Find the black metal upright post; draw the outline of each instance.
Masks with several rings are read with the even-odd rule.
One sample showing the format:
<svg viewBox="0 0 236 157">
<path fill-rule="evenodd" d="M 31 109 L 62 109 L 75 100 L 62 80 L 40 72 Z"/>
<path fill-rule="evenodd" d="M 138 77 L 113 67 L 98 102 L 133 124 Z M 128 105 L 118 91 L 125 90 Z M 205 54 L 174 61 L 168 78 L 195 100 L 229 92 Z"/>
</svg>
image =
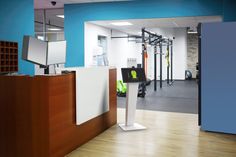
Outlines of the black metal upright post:
<svg viewBox="0 0 236 157">
<path fill-rule="evenodd" d="M 202 74 L 201 69 L 202 69 L 201 64 L 201 30 L 202 24 L 200 23 L 197 28 L 198 30 L 198 74 L 199 72 L 198 79 L 199 79 L 198 82 L 198 125 L 201 126 L 201 120 L 202 116 L 201 111 L 201 104 L 202 106 L 201 101 L 202 101 L 201 96 L 201 78 Z"/>
<path fill-rule="evenodd" d="M 147 53 L 147 49 L 145 44 L 149 43 L 147 44 L 154 46 L 155 46 L 154 59 L 154 89 L 156 92 L 157 84 L 156 86 L 157 75 L 156 70 L 157 72 L 157 67 L 156 63 L 157 57 L 157 47 L 159 43 L 160 49 L 160 88 L 162 88 L 162 46 L 161 39 L 162 41 L 162 36 L 148 31 L 143 28 L 142 29 L 142 67 L 145 71 L 146 66 L 145 63 L 145 53 Z M 145 83 L 142 87 L 143 94 L 145 94 L 146 89 L 146 85 Z"/>
<path fill-rule="evenodd" d="M 171 84 L 173 81 L 173 40 L 171 40 L 171 49 L 170 53 L 171 59 Z"/>
<path fill-rule="evenodd" d="M 145 30 L 146 29 L 142 28 L 142 67 L 145 72 L 145 54 L 147 50 L 146 51 L 145 38 Z M 146 87 L 146 82 L 144 82 L 141 84 L 142 90 L 142 96 L 145 97 Z"/>
<path fill-rule="evenodd" d="M 46 40 L 46 11 L 44 8 L 43 13 L 43 38 L 46 43 L 47 38 Z M 47 67 L 44 67 L 44 74 L 49 74 L 49 66 L 45 66 Z"/>
<path fill-rule="evenodd" d="M 169 68 L 170 66 L 169 63 L 170 65 L 169 60 L 170 55 L 169 48 L 169 40 L 168 38 L 167 49 L 167 85 L 171 84 L 170 83 L 169 80 Z"/>
<path fill-rule="evenodd" d="M 48 66 L 44 68 L 44 74 L 49 74 L 49 66 Z"/>
<path fill-rule="evenodd" d="M 162 88 L 162 43 L 161 41 L 159 45 L 160 47 L 160 88 Z"/>
<path fill-rule="evenodd" d="M 142 28 L 142 68 L 145 69 L 145 53 L 144 55 L 145 52 L 145 48 L 146 50 L 145 45 L 145 30 L 146 29 Z"/>
<path fill-rule="evenodd" d="M 43 13 L 43 40 L 46 41 L 46 11 L 44 8 Z"/>
<path fill-rule="evenodd" d="M 157 60 L 156 62 L 157 58 L 157 47 L 155 44 L 154 49 L 154 91 L 158 90 L 157 89 L 157 81 L 156 83 L 157 79 L 157 72 L 156 74 L 157 66 Z"/>
</svg>

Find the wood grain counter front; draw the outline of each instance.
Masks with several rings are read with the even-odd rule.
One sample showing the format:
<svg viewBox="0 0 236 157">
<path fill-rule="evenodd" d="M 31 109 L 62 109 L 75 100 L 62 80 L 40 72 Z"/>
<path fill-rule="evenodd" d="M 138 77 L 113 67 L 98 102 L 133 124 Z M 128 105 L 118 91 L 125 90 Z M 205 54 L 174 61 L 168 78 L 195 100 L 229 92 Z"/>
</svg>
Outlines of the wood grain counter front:
<svg viewBox="0 0 236 157">
<path fill-rule="evenodd" d="M 117 110 L 116 87 L 116 69 L 110 69 L 109 74 L 109 111 L 80 125 L 76 125 L 75 92 L 75 74 L 72 73 L 58 76 L 37 76 L 33 77 L 25 76 L 0 76 L 0 153 L 0 157 L 62 157 L 69 153 L 81 145 L 85 143 L 113 125 L 117 123 Z"/>
</svg>

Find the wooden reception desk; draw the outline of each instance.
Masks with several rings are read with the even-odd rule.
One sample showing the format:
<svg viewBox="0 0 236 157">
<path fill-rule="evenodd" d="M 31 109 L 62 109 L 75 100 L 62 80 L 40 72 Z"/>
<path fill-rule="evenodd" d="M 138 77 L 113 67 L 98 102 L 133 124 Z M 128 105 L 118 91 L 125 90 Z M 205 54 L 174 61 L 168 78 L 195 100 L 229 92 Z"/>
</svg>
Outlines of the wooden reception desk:
<svg viewBox="0 0 236 157">
<path fill-rule="evenodd" d="M 73 73 L 51 76 L 37 76 L 33 77 L 25 76 L 0 76 L 0 157 L 63 157 L 81 145 L 85 143 L 113 125 L 117 123 L 117 110 L 116 87 L 116 69 L 109 69 L 109 111 L 80 125 L 76 125 L 75 106 L 75 74 Z"/>
</svg>

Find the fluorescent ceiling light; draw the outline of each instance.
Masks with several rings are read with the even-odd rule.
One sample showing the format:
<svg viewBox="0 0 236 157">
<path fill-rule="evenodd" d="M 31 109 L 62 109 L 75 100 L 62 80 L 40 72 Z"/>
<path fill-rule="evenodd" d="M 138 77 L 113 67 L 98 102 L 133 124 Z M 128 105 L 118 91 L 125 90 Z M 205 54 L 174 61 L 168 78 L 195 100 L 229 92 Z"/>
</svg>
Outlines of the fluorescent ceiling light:
<svg viewBox="0 0 236 157">
<path fill-rule="evenodd" d="M 48 28 L 48 30 L 53 31 L 60 31 L 62 29 L 58 28 Z"/>
<path fill-rule="evenodd" d="M 57 17 L 62 18 L 64 19 L 64 15 L 56 15 Z"/>
<path fill-rule="evenodd" d="M 186 33 L 191 34 L 197 34 L 199 32 L 193 31 L 189 31 Z"/>
<path fill-rule="evenodd" d="M 132 23 L 128 22 L 113 22 L 115 23 L 111 23 L 111 25 L 120 26 L 127 26 L 134 25 Z"/>
<path fill-rule="evenodd" d="M 36 37 L 40 40 L 44 40 L 44 37 L 42 36 L 38 36 Z"/>
</svg>

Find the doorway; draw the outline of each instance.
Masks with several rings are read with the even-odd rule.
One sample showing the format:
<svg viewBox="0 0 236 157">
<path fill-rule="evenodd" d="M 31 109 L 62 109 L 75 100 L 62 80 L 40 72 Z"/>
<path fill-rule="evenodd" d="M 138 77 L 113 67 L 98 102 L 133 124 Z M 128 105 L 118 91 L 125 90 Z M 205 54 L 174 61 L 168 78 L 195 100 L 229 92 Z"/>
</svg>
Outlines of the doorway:
<svg viewBox="0 0 236 157">
<path fill-rule="evenodd" d="M 147 44 L 147 67 L 146 76 L 151 81 L 150 85 L 146 86 L 146 94 L 145 98 L 138 98 L 137 109 L 160 111 L 198 114 L 198 84 L 197 77 L 198 69 L 197 71 L 198 63 L 198 36 L 197 27 L 199 23 L 212 22 L 219 22 L 223 19 L 219 16 L 202 16 L 200 17 L 163 18 L 161 19 L 137 19 L 105 21 L 90 21 L 85 23 L 85 66 L 89 66 L 92 64 L 89 62 L 90 52 L 86 45 L 91 45 L 91 40 L 99 35 L 106 36 L 108 40 L 107 43 L 107 53 L 109 65 L 117 67 L 117 79 L 122 80 L 120 69 L 123 67 L 127 67 L 127 59 L 131 58 L 135 58 L 138 64 L 142 64 L 142 43 L 141 39 L 142 33 L 142 28 L 144 28 L 150 32 L 160 35 L 165 38 L 173 40 L 173 83 L 167 83 L 168 73 L 166 69 L 168 62 L 167 56 L 168 48 L 163 44 L 161 54 L 158 46 L 156 63 L 157 81 L 157 91 L 154 91 L 154 46 Z M 118 107 L 123 108 L 125 107 L 125 97 L 118 97 Z M 158 85 L 161 84 L 160 76 L 161 78 L 160 69 L 162 65 L 162 88 Z M 162 64 L 160 62 L 160 58 L 162 58 Z"/>
</svg>

